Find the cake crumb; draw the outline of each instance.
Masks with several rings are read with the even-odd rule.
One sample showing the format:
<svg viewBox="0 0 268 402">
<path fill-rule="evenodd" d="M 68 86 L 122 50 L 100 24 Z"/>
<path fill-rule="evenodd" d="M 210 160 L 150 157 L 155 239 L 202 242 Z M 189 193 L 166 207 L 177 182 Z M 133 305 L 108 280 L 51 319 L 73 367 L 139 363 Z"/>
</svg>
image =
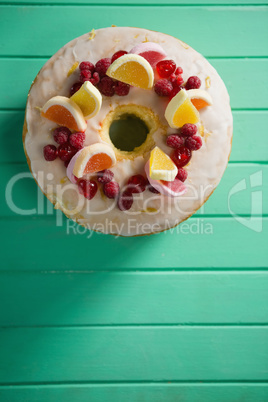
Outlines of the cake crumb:
<svg viewBox="0 0 268 402">
<path fill-rule="evenodd" d="M 204 140 L 206 141 L 212 134 L 211 132 L 206 132 L 204 136 Z"/>
<path fill-rule="evenodd" d="M 205 80 L 206 88 L 210 88 L 211 84 L 211 81 L 209 76 L 207 76 Z"/>
<path fill-rule="evenodd" d="M 94 27 L 90 32 L 89 35 L 89 40 L 93 40 L 95 38 L 96 34 Z"/>
<path fill-rule="evenodd" d="M 152 207 L 148 207 L 144 210 L 142 210 L 139 212 L 146 213 L 153 213 L 158 212 L 158 209 Z"/>
<path fill-rule="evenodd" d="M 113 24 L 112 23 L 111 27 L 117 27 L 117 25 Z"/>
<path fill-rule="evenodd" d="M 203 137 L 204 135 L 204 126 L 205 125 L 201 124 L 200 125 L 199 131 L 201 136 Z"/>
<path fill-rule="evenodd" d="M 80 62 L 76 61 L 69 70 L 67 74 L 67 78 L 68 77 L 73 74 L 73 73 L 76 69 L 78 67 L 79 63 Z"/>
<path fill-rule="evenodd" d="M 138 38 L 139 36 L 139 34 L 136 34 L 134 37 L 134 39 Z"/>
<path fill-rule="evenodd" d="M 42 108 L 38 106 L 35 106 L 34 109 L 39 110 L 37 111 L 41 112 Z"/>
<path fill-rule="evenodd" d="M 141 43 L 144 43 L 149 42 L 148 38 L 149 37 L 145 36 L 145 40 Z"/>
<path fill-rule="evenodd" d="M 68 179 L 67 175 L 66 177 L 65 175 L 60 181 L 61 184 L 67 183 L 66 182 Z"/>
<path fill-rule="evenodd" d="M 180 40 L 178 40 L 182 46 L 186 49 L 189 49 L 191 47 L 189 45 L 184 42 Z"/>
</svg>

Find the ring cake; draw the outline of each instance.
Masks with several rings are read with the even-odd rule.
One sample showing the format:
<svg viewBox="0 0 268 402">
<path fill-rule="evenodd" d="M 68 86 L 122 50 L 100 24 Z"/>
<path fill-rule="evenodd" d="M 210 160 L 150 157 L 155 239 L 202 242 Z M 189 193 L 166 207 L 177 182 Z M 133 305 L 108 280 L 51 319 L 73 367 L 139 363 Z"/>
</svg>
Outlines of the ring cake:
<svg viewBox="0 0 268 402">
<path fill-rule="evenodd" d="M 33 82 L 28 96 L 23 133 L 23 144 L 30 169 L 41 190 L 55 206 L 79 224 L 97 232 L 126 236 L 146 235 L 170 229 L 189 217 L 202 206 L 217 186 L 225 170 L 231 149 L 232 131 L 232 117 L 227 90 L 219 75 L 203 56 L 181 41 L 168 35 L 139 28 L 112 27 L 97 30 L 73 40 L 60 49 L 43 67 Z"/>
</svg>

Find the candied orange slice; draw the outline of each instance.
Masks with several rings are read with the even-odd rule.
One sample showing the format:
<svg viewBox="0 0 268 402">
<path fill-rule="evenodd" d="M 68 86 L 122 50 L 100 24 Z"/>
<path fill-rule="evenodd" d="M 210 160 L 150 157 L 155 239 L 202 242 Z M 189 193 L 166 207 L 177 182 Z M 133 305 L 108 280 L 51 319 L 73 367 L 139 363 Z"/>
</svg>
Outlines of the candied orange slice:
<svg viewBox="0 0 268 402">
<path fill-rule="evenodd" d="M 152 88 L 153 84 L 154 76 L 153 70 L 151 66 L 147 60 L 141 56 L 136 54 L 127 54 L 120 57 L 113 62 L 108 69 L 106 74 L 110 77 L 130 85 L 144 89 L 148 89 Z"/>
<path fill-rule="evenodd" d="M 149 171 L 150 177 L 154 180 L 158 180 L 173 181 L 175 178 L 178 172 L 178 170 L 176 166 L 169 156 L 162 151 L 161 149 L 156 146 L 151 152 L 149 162 Z"/>
<path fill-rule="evenodd" d="M 194 106 L 191 101 L 186 91 L 182 89 L 178 94 L 173 97 L 169 103 L 165 111 L 165 117 L 170 127 L 175 128 L 181 128 L 184 124 L 189 123 L 194 124 L 199 121 L 199 115 L 198 111 Z"/>
<path fill-rule="evenodd" d="M 102 143 L 96 143 L 86 147 L 81 150 L 74 164 L 73 171 L 73 175 L 80 178 L 87 174 L 94 173 L 112 167 L 116 162 L 116 158 L 113 150 L 108 144 Z"/>
<path fill-rule="evenodd" d="M 94 117 L 99 111 L 101 107 L 102 102 L 102 98 L 101 94 L 97 88 L 90 82 L 86 81 L 80 88 L 70 99 L 72 100 L 79 106 L 83 113 L 85 119 L 87 120 L 90 118 Z"/>
<path fill-rule="evenodd" d="M 209 106 L 211 106 L 213 103 L 212 99 L 210 95 L 207 91 L 199 89 L 191 89 L 193 90 L 188 90 L 187 93 L 188 97 L 190 98 L 192 103 L 195 107 L 198 111 L 199 110 L 202 108 Z"/>
<path fill-rule="evenodd" d="M 64 126 L 68 128 L 76 131 L 80 131 L 84 132 L 86 130 L 87 124 L 85 120 L 82 112 L 78 105 L 72 100 L 66 97 L 60 96 L 55 96 L 46 102 L 41 111 L 41 115 L 46 118 L 60 125 Z"/>
</svg>

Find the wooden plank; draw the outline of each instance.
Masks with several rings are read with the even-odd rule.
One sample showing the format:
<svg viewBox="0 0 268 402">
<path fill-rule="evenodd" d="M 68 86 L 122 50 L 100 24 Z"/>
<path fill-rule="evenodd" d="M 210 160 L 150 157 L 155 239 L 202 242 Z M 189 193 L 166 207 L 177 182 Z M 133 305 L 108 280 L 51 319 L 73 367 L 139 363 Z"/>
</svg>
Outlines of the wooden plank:
<svg viewBox="0 0 268 402">
<path fill-rule="evenodd" d="M 266 131 L 268 124 L 268 111 L 233 111 L 234 121 L 234 137 L 230 161 L 247 161 L 249 162 L 262 161 L 267 160 L 268 138 Z M 0 159 L 1 163 L 6 162 L 25 162 L 25 157 L 22 146 L 18 146 L 10 147 L 10 134 L 12 131 L 12 136 L 20 145 L 24 116 L 24 111 L 14 110 L 6 111 L 0 110 L 0 124 L 1 128 L 0 133 L 0 138 L 2 146 L 0 149 Z M 256 141 L 263 146 L 256 146 Z M 256 121 L 258 126 L 258 130 L 256 130 Z"/>
<path fill-rule="evenodd" d="M 57 382 L 136 381 L 210 381 L 229 380 L 238 381 L 242 380 L 267 381 L 268 347 L 267 343 L 268 327 L 174 327 L 157 326 L 153 327 L 59 328 L 2 328 L 0 335 L 1 358 L 0 363 L 0 381 L 1 385 L 46 382 Z"/>
<path fill-rule="evenodd" d="M 52 55 L 55 51 L 74 38 L 95 28 L 96 29 L 114 24 L 120 26 L 137 26 L 137 20 L 140 26 L 166 33 L 178 37 L 195 48 L 206 56 L 267 56 L 267 49 L 264 45 L 268 40 L 267 21 L 268 8 L 264 6 L 256 7 L 249 6 L 237 7 L 215 7 L 211 6 L 203 7 L 175 7 L 169 6 L 163 7 L 159 6 L 145 7 L 114 6 L 109 8 L 109 12 L 105 12 L 104 6 L 68 6 L 64 8 L 64 18 L 58 18 L 62 11 L 61 6 L 35 6 L 31 7 L 19 6 L 6 6 L 2 5 L 0 13 L 1 17 L 0 21 L 2 30 L 5 34 L 5 41 L 1 44 L 0 55 Z M 198 21 L 198 36 L 195 29 L 189 29 L 193 21 Z M 23 35 L 17 35 L 14 41 L 14 32 L 23 32 Z M 76 20 L 80 24 L 72 24 Z M 39 34 L 33 35 L 33 31 Z"/>
<path fill-rule="evenodd" d="M 141 273 L 125 272 L 116 272 L 112 273 L 102 272 L 72 274 L 36 273 L 12 273 L 8 272 L 0 274 L 0 326 L 100 325 L 167 324 L 254 324 L 268 323 L 268 273 L 260 272 L 246 272 L 242 273 L 228 272 L 206 272 L 201 273 L 195 272 Z M 158 301 L 156 309 L 156 298 Z"/>
<path fill-rule="evenodd" d="M 230 216 L 233 214 L 248 214 L 252 213 L 252 215 L 268 214 L 268 165 L 258 164 L 229 164 L 220 184 L 207 202 L 197 213 L 198 216 L 207 215 L 225 215 Z M 6 189 L 8 189 L 6 195 L 3 191 L 0 199 L 1 217 L 23 215 L 25 211 L 32 209 L 32 216 L 36 215 L 36 207 L 42 213 L 41 209 L 44 203 L 46 207 L 43 211 L 47 210 L 47 204 L 50 211 L 52 207 L 45 197 L 41 193 L 32 177 L 26 164 L 0 165 L 0 179 Z M 239 183 L 245 184 L 246 188 L 242 191 L 238 189 Z M 257 187 L 251 187 L 250 180 L 258 184 Z M 261 187 L 257 181 L 259 178 L 262 182 Z M 16 180 L 15 184 L 11 186 L 12 180 Z M 252 208 L 252 198 L 254 196 L 254 203 Z M 21 194 L 27 194 L 27 197 L 22 197 Z"/>
<path fill-rule="evenodd" d="M 248 95 L 248 76 L 265 76 L 268 69 L 268 59 L 210 59 L 211 63 L 218 71 L 224 80 L 230 93 L 231 102 L 232 108 L 268 108 L 268 100 L 266 95 L 268 92 L 268 84 L 266 80 L 256 80 L 251 88 L 251 96 Z M 5 109 L 14 108 L 24 109 L 27 98 L 27 94 L 31 84 L 36 75 L 47 59 L 16 59 L 4 58 L 0 60 L 0 85 L 2 89 L 0 97 L 0 108 Z M 5 77 L 15 75 L 19 69 L 20 73 L 20 80 L 7 80 Z M 251 102 L 254 98 L 254 104 Z"/>
<path fill-rule="evenodd" d="M 151 236 L 126 238 L 103 235 L 95 232 L 91 232 L 77 225 L 73 222 L 65 219 L 56 226 L 56 220 L 46 218 L 42 219 L 22 219 L 2 218 L 1 229 L 4 235 L 1 244 L 6 256 L 5 264 L 0 265 L 1 270 L 9 269 L 43 271 L 76 271 L 142 269 L 201 268 L 261 268 L 267 266 L 267 241 L 266 236 L 268 225 L 268 218 L 242 218 L 243 224 L 232 218 L 192 218 L 172 230 Z M 52 257 L 49 250 L 53 250 Z M 249 227 L 243 225 L 249 223 Z"/>
<path fill-rule="evenodd" d="M 95 5 L 116 6 L 114 5 L 129 6 L 145 5 L 152 6 L 158 5 L 165 6 L 172 5 L 176 6 L 195 5 L 199 6 L 216 5 L 231 5 L 246 6 L 250 5 L 256 7 L 259 5 L 266 5 L 268 0 L 235 0 L 235 2 L 232 0 L 221 0 L 219 4 L 214 0 L 190 0 L 186 2 L 186 0 L 168 0 L 166 3 L 162 0 L 133 0 L 129 1 L 123 0 L 102 0 L 98 2 L 94 1 L 83 0 L 79 0 L 75 3 L 74 0 L 54 0 L 53 4 L 58 4 L 62 6 L 69 5 Z M 17 5 L 45 5 L 52 4 L 52 2 L 43 0 L 13 0 L 8 2 L 8 4 Z M 0 0 L 0 4 L 7 4 L 7 1 L 3 0 Z"/>
<path fill-rule="evenodd" d="M 247 383 L 243 384 L 179 384 L 169 383 L 167 384 L 113 384 L 91 385 L 52 385 L 44 386 L 40 385 L 36 386 L 10 386 L 0 387 L 0 398 L 6 402 L 60 402 L 58 401 L 71 402 L 75 401 L 84 402 L 116 402 L 120 401 L 137 402 L 148 402 L 152 401 L 163 402 L 172 402 L 176 401 L 191 402 L 216 402 L 244 401 L 267 402 L 268 394 L 268 388 L 267 384 L 251 384 Z"/>
</svg>

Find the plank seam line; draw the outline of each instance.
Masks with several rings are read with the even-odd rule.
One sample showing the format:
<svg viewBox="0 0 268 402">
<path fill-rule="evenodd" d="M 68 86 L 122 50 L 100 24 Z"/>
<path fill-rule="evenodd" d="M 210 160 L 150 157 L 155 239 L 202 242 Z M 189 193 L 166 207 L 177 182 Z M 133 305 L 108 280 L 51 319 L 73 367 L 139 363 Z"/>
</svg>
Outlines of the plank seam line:
<svg viewBox="0 0 268 402">
<path fill-rule="evenodd" d="M 81 330 L 114 329 L 122 329 L 126 330 L 131 328 L 132 329 L 148 329 L 152 328 L 163 329 L 178 328 L 176 329 L 189 328 L 199 328 L 203 329 L 208 328 L 229 328 L 227 329 L 236 328 L 242 329 L 251 328 L 268 328 L 268 322 L 266 323 L 231 323 L 233 324 L 225 323 L 195 323 L 197 324 L 189 323 L 179 323 L 181 324 L 173 323 L 162 323 L 141 324 L 137 323 L 133 324 L 129 323 L 119 324 L 90 324 L 58 325 L 1 325 L 0 329 L 3 330 L 32 329 L 33 330 L 37 329 L 64 330 L 72 330 L 77 329 Z"/>
<path fill-rule="evenodd" d="M 218 9 L 218 7 L 235 8 L 250 8 L 255 7 L 262 8 L 266 8 L 267 4 L 257 3 L 242 4 L 236 3 L 232 4 L 224 3 L 214 3 L 192 4 L 184 3 L 180 4 L 168 3 L 157 4 L 145 3 L 138 4 L 130 2 L 130 3 L 101 3 L 94 2 L 90 3 L 79 3 L 74 2 L 70 3 L 51 3 L 37 2 L 39 3 L 23 2 L 19 3 L 13 2 L 1 2 L 0 6 L 22 7 L 26 6 L 37 7 L 62 7 L 66 8 L 71 7 L 108 7 L 116 7 L 139 8 L 137 7 L 146 8 L 152 7 L 159 8 L 167 7 L 178 8 L 201 8 L 205 7 Z"/>
<path fill-rule="evenodd" d="M 120 380 L 108 381 L 69 381 L 52 381 L 48 382 L 44 381 L 40 382 L 20 382 L 0 383 L 0 388 L 5 387 L 7 388 L 15 386 L 18 387 L 27 387 L 31 386 L 35 387 L 42 386 L 54 386 L 91 385 L 95 386 L 104 385 L 116 385 L 114 386 L 123 385 L 159 385 L 166 385 L 170 386 L 178 384 L 178 385 L 189 384 L 197 385 L 199 386 L 209 384 L 235 384 L 233 385 L 248 384 L 252 385 L 259 384 L 268 385 L 268 380 L 205 380 L 199 379 L 201 380 L 168 380 L 164 381 L 150 380 L 128 380 L 124 381 Z"/>
<path fill-rule="evenodd" d="M 68 275 L 103 274 L 130 274 L 150 274 L 154 275 L 159 274 L 180 274 L 185 273 L 189 274 L 193 273 L 202 275 L 207 273 L 208 274 L 215 274 L 215 275 L 224 273 L 241 275 L 245 272 L 248 274 L 268 274 L 268 267 L 254 268 L 247 268 L 247 267 L 238 269 L 219 267 L 221 268 L 210 267 L 212 268 L 189 268 L 185 267 L 179 268 L 174 267 L 163 269 L 162 267 L 158 269 L 154 267 L 155 268 L 122 268 L 122 270 L 118 269 L 94 270 L 61 270 L 58 271 L 54 270 L 42 270 L 38 271 L 30 270 L 22 270 L 16 269 L 0 270 L 0 276 L 3 274 L 18 274 L 45 275 Z"/>
</svg>

